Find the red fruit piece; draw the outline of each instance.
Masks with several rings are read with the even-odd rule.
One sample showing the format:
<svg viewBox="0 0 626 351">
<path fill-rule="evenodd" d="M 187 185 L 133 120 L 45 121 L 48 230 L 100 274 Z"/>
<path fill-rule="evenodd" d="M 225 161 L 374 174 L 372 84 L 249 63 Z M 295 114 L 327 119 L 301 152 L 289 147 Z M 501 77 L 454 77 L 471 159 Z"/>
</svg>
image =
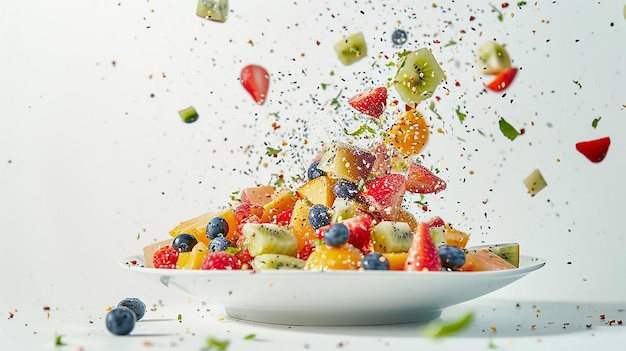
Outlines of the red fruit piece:
<svg viewBox="0 0 626 351">
<path fill-rule="evenodd" d="M 383 86 L 375 87 L 360 93 L 354 96 L 348 100 L 349 104 L 355 109 L 360 112 L 374 118 L 379 118 L 383 113 L 387 104 L 387 89 Z"/>
<path fill-rule="evenodd" d="M 492 82 L 487 85 L 487 89 L 488 88 L 493 91 L 498 92 L 502 91 L 508 88 L 512 83 L 517 73 L 518 69 L 516 67 L 512 67 L 498 74 Z"/>
<path fill-rule="evenodd" d="M 576 143 L 576 149 L 586 157 L 592 162 L 597 163 L 602 161 L 605 157 L 608 151 L 610 144 L 610 137 L 604 137 L 604 138 Z"/>
<path fill-rule="evenodd" d="M 440 216 L 436 216 L 432 218 L 426 223 L 432 228 L 433 227 L 445 227 L 445 222 Z"/>
<path fill-rule="evenodd" d="M 403 198 L 406 191 L 406 179 L 403 174 L 391 173 L 384 176 L 373 179 L 366 183 L 362 191 L 361 195 L 363 199 L 369 206 L 373 207 L 375 212 L 379 214 L 383 220 L 396 220 L 400 211 Z"/>
<path fill-rule="evenodd" d="M 238 259 L 235 255 L 225 251 L 218 251 L 216 252 L 211 252 L 207 253 L 203 259 L 201 268 L 204 270 L 232 270 L 241 269 L 242 264 L 239 258 Z"/>
<path fill-rule="evenodd" d="M 175 269 L 176 265 L 180 251 L 170 246 L 164 246 L 159 249 L 153 254 L 153 266 L 156 268 L 164 268 Z"/>
<path fill-rule="evenodd" d="M 347 226 L 350 235 L 349 236 L 348 243 L 360 250 L 364 254 L 370 253 L 371 228 L 373 220 L 371 215 L 363 213 L 356 216 L 341 221 L 339 222 Z M 323 240 L 325 231 L 331 226 L 329 225 L 316 229 L 316 237 Z"/>
<path fill-rule="evenodd" d="M 279 214 L 275 217 L 276 223 L 280 225 L 287 225 L 291 222 L 291 218 L 293 213 L 293 209 L 287 209 Z"/>
<path fill-rule="evenodd" d="M 315 245 L 314 244 L 311 240 L 307 240 L 304 244 L 301 250 L 298 252 L 297 257 L 304 260 L 307 260 L 308 258 L 315 249 Z"/>
<path fill-rule="evenodd" d="M 269 87 L 269 74 L 266 69 L 258 65 L 251 64 L 244 67 L 240 74 L 240 79 L 241 83 L 248 92 L 259 105 L 263 105 L 264 104 Z"/>
<path fill-rule="evenodd" d="M 442 271 L 442 266 L 438 251 L 433 242 L 430 232 L 430 226 L 425 222 L 420 222 L 414 233 L 412 242 L 408 252 L 405 264 L 405 270 L 410 271 Z"/>
<path fill-rule="evenodd" d="M 236 252 L 234 255 L 241 263 L 241 265 L 242 269 L 246 264 L 248 268 L 251 267 L 251 262 L 253 258 L 250 254 L 248 249 L 247 248 L 243 248 Z"/>
<path fill-rule="evenodd" d="M 409 167 L 407 175 L 407 191 L 420 194 L 435 193 L 445 190 L 447 186 L 446 182 L 437 176 L 423 165 L 416 163 L 412 163 Z"/>
</svg>

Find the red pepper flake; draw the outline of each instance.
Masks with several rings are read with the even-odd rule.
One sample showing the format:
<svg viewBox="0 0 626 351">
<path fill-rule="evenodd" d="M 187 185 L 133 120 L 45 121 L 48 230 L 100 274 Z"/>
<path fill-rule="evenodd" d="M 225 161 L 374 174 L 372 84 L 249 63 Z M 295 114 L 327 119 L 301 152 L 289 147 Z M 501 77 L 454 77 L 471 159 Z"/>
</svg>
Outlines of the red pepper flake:
<svg viewBox="0 0 626 351">
<path fill-rule="evenodd" d="M 494 326 L 492 326 L 491 325 L 490 330 L 495 333 L 497 330 L 498 329 Z"/>
<path fill-rule="evenodd" d="M 606 318 L 605 314 L 600 314 L 599 318 L 601 319 L 599 320 L 605 320 Z"/>
<path fill-rule="evenodd" d="M 276 130 L 280 128 L 280 126 L 277 122 L 273 122 L 272 125 L 273 130 Z"/>
<path fill-rule="evenodd" d="M 14 318 L 15 314 L 13 312 L 9 311 L 8 314 L 8 319 L 10 319 Z"/>
<path fill-rule="evenodd" d="M 436 39 L 432 41 L 434 42 L 432 43 L 439 44 L 440 44 L 440 40 Z"/>
<path fill-rule="evenodd" d="M 440 96 L 435 96 L 436 101 L 438 102 L 442 99 L 441 98 Z"/>
<path fill-rule="evenodd" d="M 469 20 L 472 21 L 474 21 L 476 19 L 475 16 L 471 15 L 473 16 L 470 16 Z"/>
<path fill-rule="evenodd" d="M 48 306 L 44 306 L 43 309 L 45 312 L 49 312 L 50 311 L 50 307 Z"/>
<path fill-rule="evenodd" d="M 505 2 L 501 4 L 502 9 L 503 8 L 507 8 L 509 5 L 509 3 Z"/>
<path fill-rule="evenodd" d="M 623 320 L 619 319 L 621 320 L 618 320 L 617 323 L 618 325 L 622 325 L 623 324 Z"/>
<path fill-rule="evenodd" d="M 612 319 L 613 320 L 609 320 L 607 324 L 610 325 L 612 325 L 616 323 L 616 320 Z"/>
<path fill-rule="evenodd" d="M 318 47 L 321 43 L 319 40 L 316 40 L 316 44 Z"/>
<path fill-rule="evenodd" d="M 531 330 L 536 330 L 536 324 L 532 324 L 534 325 L 531 325 Z"/>
<path fill-rule="evenodd" d="M 116 67 L 116 61 L 114 60 L 113 59 L 111 63 L 113 67 Z"/>
<path fill-rule="evenodd" d="M 129 262 L 133 265 L 137 265 L 137 260 L 132 260 Z"/>
</svg>

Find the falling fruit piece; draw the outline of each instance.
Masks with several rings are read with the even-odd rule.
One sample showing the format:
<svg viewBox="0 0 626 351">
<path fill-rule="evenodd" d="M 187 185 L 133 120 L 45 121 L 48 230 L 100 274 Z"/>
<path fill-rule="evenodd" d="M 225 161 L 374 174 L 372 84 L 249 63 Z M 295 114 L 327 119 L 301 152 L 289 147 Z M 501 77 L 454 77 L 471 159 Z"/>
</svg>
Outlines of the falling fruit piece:
<svg viewBox="0 0 626 351">
<path fill-rule="evenodd" d="M 519 69 L 515 67 L 511 67 L 498 74 L 493 81 L 486 86 L 488 88 L 493 91 L 497 92 L 502 91 L 508 88 L 512 83 Z"/>
<path fill-rule="evenodd" d="M 248 92 L 259 105 L 263 105 L 265 101 L 269 86 L 269 74 L 266 69 L 258 65 L 251 64 L 243 68 L 240 74 L 240 79 L 241 83 Z"/>
<path fill-rule="evenodd" d="M 597 163 L 602 161 L 605 157 L 608 151 L 610 144 L 610 137 L 606 137 L 598 139 L 576 143 L 576 149 L 586 157 L 592 162 Z"/>
<path fill-rule="evenodd" d="M 539 170 L 535 169 L 535 170 L 525 178 L 523 182 L 527 188 L 528 192 L 531 196 L 534 196 L 540 191 L 547 186 L 547 183 Z"/>
<path fill-rule="evenodd" d="M 218 22 L 225 22 L 228 16 L 229 7 L 228 4 L 228 0 L 198 0 L 197 5 L 196 15 L 202 18 L 213 21 Z"/>
</svg>

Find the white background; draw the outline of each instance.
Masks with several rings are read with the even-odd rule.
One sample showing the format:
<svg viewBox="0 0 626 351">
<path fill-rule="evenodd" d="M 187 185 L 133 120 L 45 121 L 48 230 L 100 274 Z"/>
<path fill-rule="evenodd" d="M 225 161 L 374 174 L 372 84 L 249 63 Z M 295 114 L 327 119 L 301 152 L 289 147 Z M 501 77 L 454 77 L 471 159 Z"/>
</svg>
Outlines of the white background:
<svg viewBox="0 0 626 351">
<path fill-rule="evenodd" d="M 274 173 L 298 176 L 323 142 L 346 137 L 339 129 L 339 120 L 353 130 L 365 121 L 347 106 L 347 98 L 368 87 L 385 84 L 396 69 L 387 66 L 402 49 L 432 48 L 448 79 L 438 88 L 437 117 L 425 102 L 420 108 L 431 120 L 433 132 L 423 161 L 440 169 L 449 186 L 443 194 L 427 197 L 430 212 L 415 212 L 421 220 L 437 214 L 472 236 L 470 244 L 518 241 L 524 254 L 546 258 L 547 266 L 491 296 L 528 301 L 623 304 L 625 293 L 622 216 L 625 110 L 624 70 L 626 27 L 622 2 L 535 2 L 503 9 L 503 22 L 488 4 L 471 5 L 447 1 L 414 5 L 401 1 L 363 3 L 331 1 L 327 2 L 231 1 L 229 19 L 222 24 L 195 17 L 195 1 L 0 1 L 0 190 L 1 266 L 0 313 L 18 310 L 14 319 L 0 318 L 0 337 L 16 344 L 31 342 L 51 349 L 52 333 L 42 319 L 42 305 L 64 313 L 71 320 L 81 314 L 97 320 L 92 329 L 100 331 L 105 308 L 126 296 L 140 296 L 150 304 L 160 300 L 176 306 L 179 295 L 118 268 L 117 259 L 140 252 L 144 245 L 167 237 L 169 230 L 179 222 L 227 204 L 230 193 L 254 184 L 270 182 Z M 505 95 L 482 91 L 489 78 L 481 76 L 474 65 L 474 52 L 481 43 L 494 39 L 505 44 L 520 72 Z M 238 82 L 239 70 L 251 62 L 266 67 L 272 76 L 267 103 L 256 105 Z M 353 66 L 341 66 L 331 47 L 344 35 L 359 31 L 364 32 L 369 50 L 367 57 Z M 611 148 L 604 162 L 593 164 L 574 149 L 575 142 L 611 136 Z M 53 327 L 89 346 L 89 334 L 103 337 L 87 349 L 125 344 L 104 334 L 73 328 L 63 331 L 66 320 Z M 532 198 L 521 181 L 536 168 L 542 172 L 549 186 Z M 502 135 L 497 123 L 500 116 L 525 133 L 511 142 Z M 177 111 L 193 104 L 201 117 L 193 124 L 182 123 Z M 393 47 L 390 38 L 395 28 L 407 29 L 409 40 L 403 47 Z M 286 152 L 276 159 L 264 156 L 265 146 L 281 146 Z M 13 328 L 37 321 L 42 324 L 39 334 Z M 289 347 L 289 334 L 267 339 Z M 335 111 L 329 101 L 340 93 L 341 106 Z M 468 118 L 461 124 L 454 110 L 466 112 Z M 387 109 L 385 122 L 394 117 L 394 108 Z M 399 97 L 390 89 L 390 101 Z M 274 132 L 272 122 L 282 126 Z"/>
</svg>

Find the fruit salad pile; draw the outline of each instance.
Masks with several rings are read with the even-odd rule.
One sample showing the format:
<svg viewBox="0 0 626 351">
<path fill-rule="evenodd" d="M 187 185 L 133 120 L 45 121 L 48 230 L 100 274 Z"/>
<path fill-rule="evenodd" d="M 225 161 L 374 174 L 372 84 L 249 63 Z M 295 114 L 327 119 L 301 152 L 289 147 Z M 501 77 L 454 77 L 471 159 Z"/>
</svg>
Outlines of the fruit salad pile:
<svg viewBox="0 0 626 351">
<path fill-rule="evenodd" d="M 427 121 L 417 107 L 420 102 L 431 97 L 444 76 L 444 72 L 430 50 L 424 48 L 402 54 L 395 76 L 388 85 L 394 87 L 406 107 L 395 114 L 393 122 L 374 138 L 367 138 L 365 146 L 338 140 L 325 145 L 310 162 L 307 170 L 293 179 L 300 179 L 286 186 L 264 185 L 248 187 L 238 191 L 238 201 L 220 212 L 207 213 L 183 222 L 170 231 L 171 239 L 146 247 L 144 251 L 148 267 L 174 269 L 233 270 L 297 269 L 322 271 L 337 270 L 473 271 L 512 269 L 519 266 L 519 244 L 510 243 L 487 246 L 467 247 L 469 235 L 452 227 L 439 217 L 418 218 L 403 205 L 410 196 L 426 196 L 444 191 L 448 185 L 432 167 L 428 167 L 419 156 L 428 141 L 430 131 Z M 348 101 L 350 106 L 368 118 L 379 120 L 387 107 L 388 86 L 378 86 L 357 94 Z M 335 50 L 341 62 L 348 65 L 360 60 L 368 50 L 361 33 L 355 33 L 337 43 Z M 481 51 L 481 62 L 489 73 L 498 74 L 510 67 L 510 60 L 503 49 L 495 44 Z"/>
<path fill-rule="evenodd" d="M 146 259 L 154 268 L 187 269 L 253 269 L 354 270 L 465 271 L 509 269 L 519 266 L 519 244 L 513 243 L 467 248 L 469 235 L 453 228 L 438 216 L 421 221 L 402 206 L 405 195 L 437 193 L 446 190 L 446 182 L 424 165 L 406 157 L 403 153 L 414 153 L 420 146 L 421 131 L 391 127 L 386 135 L 390 138 L 369 149 L 338 141 L 326 146 L 311 162 L 306 174 L 295 188 L 266 185 L 240 189 L 238 205 L 220 212 L 207 213 L 179 224 L 170 231 L 171 239 L 146 247 Z M 415 110 L 409 110 L 401 116 L 398 123 L 422 118 Z"/>
</svg>

